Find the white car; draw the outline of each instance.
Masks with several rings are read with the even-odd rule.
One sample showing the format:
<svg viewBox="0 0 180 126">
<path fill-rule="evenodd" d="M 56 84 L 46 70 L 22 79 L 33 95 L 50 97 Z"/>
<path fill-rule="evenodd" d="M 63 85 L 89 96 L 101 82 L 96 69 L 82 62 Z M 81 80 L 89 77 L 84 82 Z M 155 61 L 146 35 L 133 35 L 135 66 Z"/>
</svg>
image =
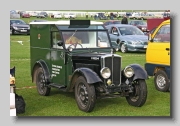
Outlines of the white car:
<svg viewBox="0 0 180 126">
<path fill-rule="evenodd" d="M 30 12 L 30 14 L 29 12 L 30 16 L 35 17 L 37 16 L 37 12 Z"/>
<path fill-rule="evenodd" d="M 62 16 L 61 14 L 60 14 L 54 14 L 54 18 L 60 18 L 61 20 Z"/>
<path fill-rule="evenodd" d="M 70 14 L 64 14 L 64 18 L 66 19 L 70 19 L 70 17 L 74 19 L 76 18 L 76 15 L 72 13 L 68 13 Z"/>
</svg>

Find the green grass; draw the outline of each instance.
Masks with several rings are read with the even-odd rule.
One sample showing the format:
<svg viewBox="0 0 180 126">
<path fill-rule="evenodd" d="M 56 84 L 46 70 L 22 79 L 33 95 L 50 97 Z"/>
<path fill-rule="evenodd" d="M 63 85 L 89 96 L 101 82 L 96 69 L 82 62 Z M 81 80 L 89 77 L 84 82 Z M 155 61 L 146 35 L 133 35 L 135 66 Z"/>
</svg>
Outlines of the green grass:
<svg viewBox="0 0 180 126">
<path fill-rule="evenodd" d="M 109 99 L 98 99 L 95 105 L 94 110 L 90 113 L 86 113 L 79 110 L 76 103 L 74 93 L 70 93 L 62 92 L 57 89 L 52 88 L 50 96 L 40 96 L 38 93 L 36 88 L 32 88 L 18 89 L 16 91 L 17 94 L 22 95 L 26 103 L 26 110 L 24 114 L 18 114 L 18 116 L 170 116 L 170 92 L 160 92 L 156 90 L 153 81 L 153 76 L 146 81 L 148 89 L 148 94 L 146 103 L 141 107 L 134 107 L 129 105 L 124 97 L 115 98 Z M 16 66 L 16 87 L 21 88 L 27 86 L 36 86 L 31 82 L 30 69 L 30 49 L 29 36 L 25 35 L 14 35 L 10 37 L 10 67 Z M 129 64 L 136 63 L 141 64 L 139 65 L 144 66 L 145 60 L 145 53 L 128 53 L 124 54 L 120 52 L 116 53 L 122 56 L 122 68 Z M 14 41 L 23 41 L 23 45 L 22 45 Z"/>
</svg>

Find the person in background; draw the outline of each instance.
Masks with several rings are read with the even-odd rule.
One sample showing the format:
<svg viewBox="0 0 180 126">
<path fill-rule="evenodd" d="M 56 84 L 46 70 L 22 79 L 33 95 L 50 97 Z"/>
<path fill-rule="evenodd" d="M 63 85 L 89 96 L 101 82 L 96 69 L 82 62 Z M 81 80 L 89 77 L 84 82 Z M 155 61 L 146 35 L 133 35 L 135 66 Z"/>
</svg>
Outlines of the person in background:
<svg viewBox="0 0 180 126">
<path fill-rule="evenodd" d="M 121 24 L 128 24 L 128 20 L 125 14 L 122 20 L 121 19 Z"/>
<path fill-rule="evenodd" d="M 118 11 L 117 14 L 117 20 L 119 20 L 120 15 Z"/>
<path fill-rule="evenodd" d="M 88 12 L 86 12 L 86 19 L 88 19 Z"/>
</svg>

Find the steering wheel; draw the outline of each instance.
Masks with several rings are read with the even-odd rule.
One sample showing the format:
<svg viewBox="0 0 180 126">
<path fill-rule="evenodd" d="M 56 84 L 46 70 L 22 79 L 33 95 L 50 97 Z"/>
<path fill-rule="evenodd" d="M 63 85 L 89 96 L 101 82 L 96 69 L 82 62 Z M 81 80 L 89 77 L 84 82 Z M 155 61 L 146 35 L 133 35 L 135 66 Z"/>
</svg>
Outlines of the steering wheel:
<svg viewBox="0 0 180 126">
<path fill-rule="evenodd" d="M 75 47 L 73 48 L 76 48 L 78 44 L 79 46 L 80 44 L 81 48 L 83 48 L 82 44 L 78 43 L 75 43 L 70 45 L 66 48 L 68 49 L 73 46 Z"/>
</svg>

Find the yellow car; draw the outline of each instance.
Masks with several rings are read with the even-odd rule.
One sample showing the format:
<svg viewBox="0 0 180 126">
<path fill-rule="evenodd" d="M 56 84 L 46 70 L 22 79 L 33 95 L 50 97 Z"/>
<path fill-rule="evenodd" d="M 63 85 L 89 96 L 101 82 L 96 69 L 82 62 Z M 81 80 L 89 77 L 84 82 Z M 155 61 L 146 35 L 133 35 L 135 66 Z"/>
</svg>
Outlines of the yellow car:
<svg viewBox="0 0 180 126">
<path fill-rule="evenodd" d="M 161 23 L 156 29 L 153 34 L 149 34 L 148 41 L 148 46 L 146 52 L 146 59 L 145 68 L 149 76 L 154 76 L 154 82 L 156 89 L 163 92 L 170 91 L 170 19 Z"/>
</svg>

